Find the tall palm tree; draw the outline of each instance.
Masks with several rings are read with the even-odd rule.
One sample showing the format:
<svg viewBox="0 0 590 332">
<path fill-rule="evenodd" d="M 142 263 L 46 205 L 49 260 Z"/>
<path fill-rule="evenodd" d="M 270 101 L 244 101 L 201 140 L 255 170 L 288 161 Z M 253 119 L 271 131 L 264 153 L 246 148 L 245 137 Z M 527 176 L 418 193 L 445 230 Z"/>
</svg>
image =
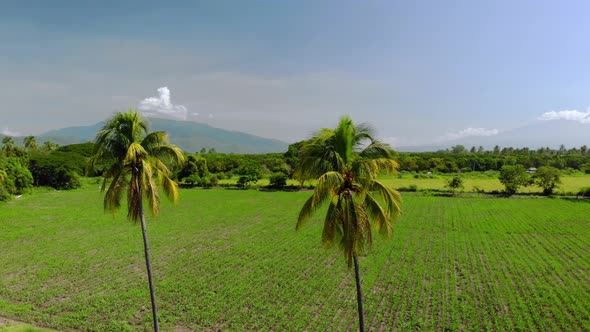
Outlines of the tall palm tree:
<svg viewBox="0 0 590 332">
<path fill-rule="evenodd" d="M 43 150 L 47 152 L 50 152 L 58 148 L 59 145 L 56 143 L 49 141 L 45 141 L 43 144 Z"/>
<path fill-rule="evenodd" d="M 24 145 L 26 149 L 31 150 L 36 150 L 38 147 L 38 145 L 35 137 L 31 135 L 32 136 L 26 136 L 24 139 Z"/>
<path fill-rule="evenodd" d="M 2 150 L 8 158 L 9 157 L 13 156 L 13 152 L 15 148 L 15 144 L 13 138 L 10 136 L 4 136 L 2 140 L 2 145 L 3 143 Z"/>
<path fill-rule="evenodd" d="M 178 198 L 177 184 L 171 179 L 171 173 L 166 163 L 173 162 L 180 165 L 184 159 L 181 149 L 168 142 L 167 133 L 159 131 L 148 133 L 148 124 L 137 112 L 131 109 L 128 113 L 116 113 L 103 127 L 96 135 L 94 155 L 90 158 L 90 168 L 94 169 L 97 164 L 106 165 L 102 190 L 106 190 L 104 201 L 104 210 L 114 211 L 120 208 L 122 196 L 126 193 L 128 205 L 128 220 L 135 222 L 140 221 L 143 237 L 144 251 L 149 284 L 152 307 L 154 330 L 159 331 L 156 302 L 152 274 L 150 257 L 144 213 L 143 200 L 147 200 L 153 214 L 158 215 L 160 202 L 158 188 L 160 184 L 170 201 L 176 202 Z"/>
<path fill-rule="evenodd" d="M 313 213 L 325 203 L 328 205 L 322 235 L 322 242 L 327 246 L 337 243 L 343 252 L 349 268 L 354 263 L 360 331 L 364 331 L 364 322 L 362 296 L 358 257 L 372 245 L 372 224 L 381 235 L 391 237 L 393 230 L 392 219 L 400 215 L 401 198 L 399 193 L 378 180 L 380 174 L 391 174 L 397 171 L 398 165 L 393 159 L 393 152 L 389 146 L 375 139 L 372 129 L 366 125 L 355 126 L 349 116 L 344 116 L 335 129 L 322 129 L 310 140 L 305 144 L 301 151 L 299 168 L 301 173 L 318 179 L 313 193 L 301 209 L 295 229 L 300 229 Z M 384 206 L 380 204 L 376 195 L 380 196 Z"/>
</svg>

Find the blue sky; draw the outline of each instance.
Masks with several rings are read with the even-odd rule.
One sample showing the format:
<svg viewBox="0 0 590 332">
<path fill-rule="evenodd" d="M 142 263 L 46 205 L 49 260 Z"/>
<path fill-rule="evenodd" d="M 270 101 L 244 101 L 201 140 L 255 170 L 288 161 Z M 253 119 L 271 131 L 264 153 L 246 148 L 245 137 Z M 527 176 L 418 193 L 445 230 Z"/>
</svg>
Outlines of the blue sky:
<svg viewBox="0 0 590 332">
<path fill-rule="evenodd" d="M 356 122 L 372 122 L 380 136 L 396 145 L 426 144 L 467 135 L 491 135 L 546 119 L 561 118 L 584 122 L 588 113 L 590 80 L 589 3 L 582 1 L 405 1 L 189 1 L 185 2 L 105 1 L 3 1 L 0 16 L 0 129 L 5 133 L 35 134 L 60 127 L 93 124 L 106 118 L 116 111 L 140 106 L 148 114 L 161 114 L 293 142 L 308 137 L 314 129 L 334 126 L 341 115 L 350 114 Z"/>
</svg>

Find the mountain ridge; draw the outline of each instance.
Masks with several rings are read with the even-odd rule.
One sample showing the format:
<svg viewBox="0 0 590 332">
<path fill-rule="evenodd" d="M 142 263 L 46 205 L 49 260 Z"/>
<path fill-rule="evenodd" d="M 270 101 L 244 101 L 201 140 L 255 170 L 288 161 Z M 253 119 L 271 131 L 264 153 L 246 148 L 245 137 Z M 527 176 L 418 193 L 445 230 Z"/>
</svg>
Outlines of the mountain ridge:
<svg viewBox="0 0 590 332">
<path fill-rule="evenodd" d="M 214 148 L 217 152 L 228 153 L 271 153 L 286 152 L 288 143 L 275 139 L 266 138 L 238 131 L 234 131 L 213 127 L 207 124 L 190 121 L 181 121 L 157 118 L 147 118 L 151 130 L 167 132 L 171 143 L 176 145 L 186 152 L 196 152 L 203 148 L 209 149 Z M 38 136 L 38 141 L 52 141 L 61 145 L 81 143 L 92 141 L 106 121 L 102 121 L 92 125 L 67 127 L 48 131 Z"/>
</svg>

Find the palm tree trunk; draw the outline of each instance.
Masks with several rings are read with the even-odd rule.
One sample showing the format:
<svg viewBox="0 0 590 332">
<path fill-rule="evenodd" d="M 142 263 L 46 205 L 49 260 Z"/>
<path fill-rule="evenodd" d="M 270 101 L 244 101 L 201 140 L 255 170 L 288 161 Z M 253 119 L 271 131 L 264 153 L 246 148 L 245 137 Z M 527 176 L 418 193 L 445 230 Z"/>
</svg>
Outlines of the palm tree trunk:
<svg viewBox="0 0 590 332">
<path fill-rule="evenodd" d="M 359 269 L 359 265 L 357 255 L 353 255 L 353 256 L 355 271 L 356 288 L 357 292 L 357 300 L 359 319 L 359 330 L 360 332 L 364 332 L 364 322 L 363 305 L 362 298 L 361 283 Z"/>
<path fill-rule="evenodd" d="M 153 317 L 154 331 L 158 332 L 159 330 L 157 311 L 156 300 L 151 268 L 151 264 L 147 233 L 143 207 L 142 198 L 140 194 L 139 210 L 140 208 L 140 218 L 142 230 L 144 247 L 144 251 L 149 284 Z"/>
</svg>

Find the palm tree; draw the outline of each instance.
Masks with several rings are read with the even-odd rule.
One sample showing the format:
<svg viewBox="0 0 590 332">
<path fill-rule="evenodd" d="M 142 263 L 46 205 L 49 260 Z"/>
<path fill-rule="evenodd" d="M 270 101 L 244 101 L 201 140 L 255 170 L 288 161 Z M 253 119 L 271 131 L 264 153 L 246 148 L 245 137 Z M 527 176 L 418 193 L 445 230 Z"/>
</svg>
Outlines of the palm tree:
<svg viewBox="0 0 590 332">
<path fill-rule="evenodd" d="M 50 141 L 45 141 L 43 145 L 43 149 L 47 152 L 50 152 L 58 148 L 58 144 Z"/>
<path fill-rule="evenodd" d="M 13 138 L 10 136 L 4 136 L 2 140 L 3 146 L 2 145 L 2 150 L 5 154 L 8 158 L 9 157 L 13 156 L 13 152 L 15 148 L 15 144 Z"/>
<path fill-rule="evenodd" d="M 90 159 L 90 168 L 94 169 L 97 164 L 106 165 L 102 190 L 106 190 L 104 205 L 105 210 L 114 211 L 120 208 L 122 197 L 126 191 L 128 206 L 128 220 L 135 222 L 140 221 L 143 237 L 144 251 L 150 291 L 152 307 L 154 330 L 159 331 L 156 302 L 151 268 L 151 264 L 143 206 L 143 199 L 147 200 L 153 215 L 157 215 L 159 211 L 159 203 L 158 184 L 162 187 L 166 195 L 171 201 L 176 202 L 178 198 L 177 184 L 171 179 L 171 173 L 166 165 L 167 161 L 182 164 L 184 158 L 181 150 L 168 142 L 167 133 L 159 131 L 148 133 L 148 124 L 137 112 L 132 110 L 126 113 L 116 113 L 103 127 L 96 135 L 94 155 Z"/>
<path fill-rule="evenodd" d="M 38 145 L 34 136 L 26 136 L 24 139 L 24 145 L 26 149 L 31 150 L 36 150 L 38 147 Z"/>
<path fill-rule="evenodd" d="M 364 322 L 361 284 L 359 270 L 358 256 L 364 253 L 372 244 L 372 236 L 371 223 L 382 236 L 391 237 L 393 230 L 392 219 L 400 215 L 401 196 L 398 192 L 380 182 L 377 178 L 382 174 L 391 174 L 396 172 L 398 165 L 393 159 L 393 152 L 389 146 L 375 139 L 371 128 L 366 125 L 355 126 L 349 117 L 345 116 L 340 121 L 336 129 L 322 129 L 307 143 L 302 147 L 299 167 L 302 174 L 318 179 L 313 193 L 301 209 L 295 229 L 300 229 L 303 225 L 324 202 L 328 204 L 322 235 L 322 242 L 327 246 L 337 243 L 343 252 L 349 268 L 354 263 L 360 331 L 364 331 Z M 375 194 L 380 196 L 385 207 L 381 206 Z"/>
</svg>

